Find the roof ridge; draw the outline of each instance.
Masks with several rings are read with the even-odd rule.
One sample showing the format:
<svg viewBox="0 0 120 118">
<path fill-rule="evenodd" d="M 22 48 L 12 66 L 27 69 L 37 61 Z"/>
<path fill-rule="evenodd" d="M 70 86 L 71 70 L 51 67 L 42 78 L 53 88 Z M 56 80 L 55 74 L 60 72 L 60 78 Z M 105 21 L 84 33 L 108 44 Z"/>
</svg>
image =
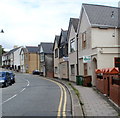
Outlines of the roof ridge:
<svg viewBox="0 0 120 118">
<path fill-rule="evenodd" d="M 104 5 L 94 4 L 82 3 L 82 5 L 87 5 L 96 6 L 107 7 L 114 8 L 118 9 L 120 7 L 116 7 Z"/>
</svg>

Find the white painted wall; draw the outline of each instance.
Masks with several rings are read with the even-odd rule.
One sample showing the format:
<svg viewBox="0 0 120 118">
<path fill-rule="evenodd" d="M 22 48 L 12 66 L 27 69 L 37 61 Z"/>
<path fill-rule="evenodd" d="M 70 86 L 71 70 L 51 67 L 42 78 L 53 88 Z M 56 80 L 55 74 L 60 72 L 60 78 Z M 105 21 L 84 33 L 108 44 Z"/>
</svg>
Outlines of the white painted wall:
<svg viewBox="0 0 120 118">
<path fill-rule="evenodd" d="M 93 65 L 94 67 L 93 60 L 94 56 L 97 60 L 97 68 L 109 68 L 114 67 L 114 57 L 118 57 L 120 55 L 118 55 L 120 48 L 118 48 L 118 30 L 115 28 L 112 29 L 112 28 L 107 29 L 93 28 L 90 26 L 88 19 L 85 12 L 83 12 L 81 19 L 81 24 L 79 24 L 79 30 L 78 28 L 79 38 L 79 73 L 80 75 L 84 75 L 84 73 L 83 58 L 81 57 L 86 56 L 91 56 L 92 60 L 91 63 L 88 63 L 87 72 L 88 70 L 88 75 L 91 75 L 92 77 L 92 81 L 93 87 L 96 84 L 94 74 L 95 71 Z M 85 31 L 87 31 L 87 37 L 86 42 L 87 40 L 87 45 L 86 49 L 82 49 L 82 45 L 81 34 Z M 115 35 L 115 37 L 112 36 Z"/>
<path fill-rule="evenodd" d="M 20 52 L 22 48 L 21 46 L 20 48 L 15 51 L 14 54 L 14 67 L 16 64 L 17 68 L 17 70 L 19 65 L 20 67 Z"/>
<path fill-rule="evenodd" d="M 76 65 L 77 63 L 77 44 L 76 33 L 74 28 L 72 24 L 70 31 L 70 35 L 68 41 L 68 51 L 69 65 L 69 79 L 70 81 L 74 81 L 75 82 L 76 81 L 77 69 Z M 75 47 L 75 52 L 70 52 L 70 43 L 71 39 L 73 39 L 74 38 L 76 46 Z M 75 70 L 75 74 L 73 75 L 71 75 L 71 65 L 73 65 L 74 63 Z"/>
<path fill-rule="evenodd" d="M 59 70 L 60 72 L 59 67 L 59 50 L 58 51 L 58 57 L 56 59 L 55 56 L 55 49 L 59 48 L 58 47 L 57 41 L 55 42 L 54 51 L 54 77 L 59 78 L 60 77 L 60 73 Z M 58 72 L 56 74 L 55 71 L 55 67 L 57 67 L 58 68 Z"/>
</svg>

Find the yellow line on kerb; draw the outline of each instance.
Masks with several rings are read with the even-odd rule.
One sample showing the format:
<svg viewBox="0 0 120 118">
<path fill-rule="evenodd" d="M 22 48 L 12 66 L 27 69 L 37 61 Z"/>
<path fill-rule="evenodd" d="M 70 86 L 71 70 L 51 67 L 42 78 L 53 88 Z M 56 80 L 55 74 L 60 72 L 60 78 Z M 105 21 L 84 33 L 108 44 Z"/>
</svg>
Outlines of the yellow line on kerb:
<svg viewBox="0 0 120 118">
<path fill-rule="evenodd" d="M 63 110 L 62 114 L 64 117 L 65 118 L 66 116 L 66 110 L 67 96 L 66 91 L 64 87 L 62 87 L 64 86 L 59 83 L 55 81 L 48 79 L 45 78 L 45 79 L 50 81 L 58 85 L 60 89 L 61 93 L 60 97 L 60 101 L 58 109 L 57 118 L 59 118 L 61 115 L 61 111 L 63 98 L 63 92 L 64 94 L 64 99 Z"/>
</svg>

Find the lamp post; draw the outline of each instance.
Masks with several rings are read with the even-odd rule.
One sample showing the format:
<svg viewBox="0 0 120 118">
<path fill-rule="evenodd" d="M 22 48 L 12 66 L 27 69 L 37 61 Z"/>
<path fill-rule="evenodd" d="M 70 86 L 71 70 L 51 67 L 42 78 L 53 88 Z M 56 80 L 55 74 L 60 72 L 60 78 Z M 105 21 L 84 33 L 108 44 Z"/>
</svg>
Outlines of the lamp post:
<svg viewBox="0 0 120 118">
<path fill-rule="evenodd" d="M 0 33 L 4 33 L 4 30 L 2 28 Z"/>
<path fill-rule="evenodd" d="M 2 45 L 0 45 L 0 68 L 2 65 Z M 1 29 L 0 33 L 4 33 L 3 29 Z"/>
</svg>

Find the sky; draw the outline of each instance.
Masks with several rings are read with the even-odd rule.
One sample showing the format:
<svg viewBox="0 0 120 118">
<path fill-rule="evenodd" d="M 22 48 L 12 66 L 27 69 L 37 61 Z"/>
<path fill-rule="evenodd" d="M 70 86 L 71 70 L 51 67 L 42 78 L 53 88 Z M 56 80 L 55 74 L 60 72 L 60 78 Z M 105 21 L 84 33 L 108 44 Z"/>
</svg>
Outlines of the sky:
<svg viewBox="0 0 120 118">
<path fill-rule="evenodd" d="M 0 0 L 0 30 L 3 29 L 5 33 L 0 33 L 0 46 L 1 44 L 4 49 L 11 49 L 15 46 L 13 45 L 22 46 L 39 46 L 37 45 L 41 43 L 39 42 L 54 42 L 55 35 L 60 35 L 61 29 L 66 30 L 68 29 L 69 21 L 70 18 L 79 18 L 80 14 L 81 8 L 82 3 L 96 4 L 100 5 L 104 5 L 117 7 L 118 5 L 119 0 Z"/>
</svg>

